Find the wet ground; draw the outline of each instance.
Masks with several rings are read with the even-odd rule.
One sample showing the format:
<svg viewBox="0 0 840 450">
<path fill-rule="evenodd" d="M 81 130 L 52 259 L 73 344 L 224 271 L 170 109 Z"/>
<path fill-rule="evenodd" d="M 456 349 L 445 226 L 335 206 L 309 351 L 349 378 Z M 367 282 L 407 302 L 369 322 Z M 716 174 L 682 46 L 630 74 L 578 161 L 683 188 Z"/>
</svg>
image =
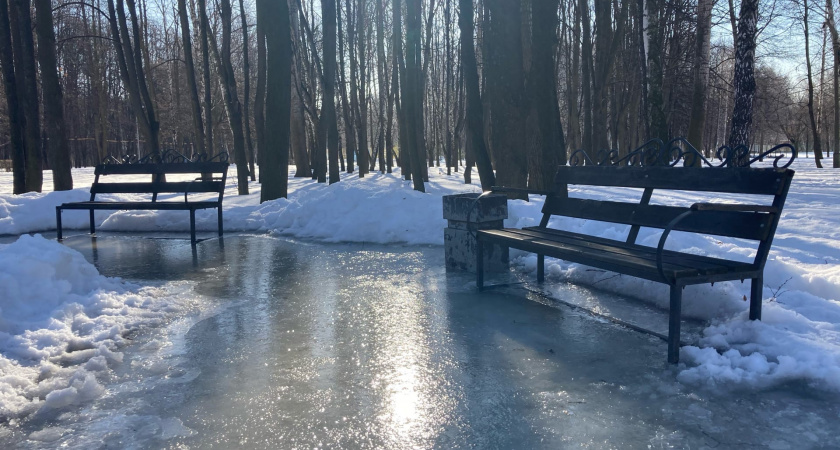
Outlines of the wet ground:
<svg viewBox="0 0 840 450">
<path fill-rule="evenodd" d="M 840 397 L 799 385 L 760 390 L 684 386 L 675 380 L 678 369 L 665 363 L 665 342 L 560 303 L 570 302 L 613 312 L 652 328 L 666 328 L 665 314 L 633 301 L 573 286 L 549 285 L 550 298 L 519 285 L 478 294 L 471 275 L 445 272 L 442 247 L 391 247 L 356 245 L 319 245 L 262 236 L 235 236 L 201 242 L 193 251 L 188 241 L 113 235 L 94 239 L 77 235 L 64 243 L 82 252 L 103 274 L 148 283 L 189 280 L 202 300 L 202 311 L 164 327 L 139 331 L 112 380 L 105 380 L 107 395 L 80 410 L 29 417 L 0 437 L 0 446 L 31 448 L 585 448 L 840 448 Z M 701 325 L 688 323 L 688 338 Z"/>
</svg>

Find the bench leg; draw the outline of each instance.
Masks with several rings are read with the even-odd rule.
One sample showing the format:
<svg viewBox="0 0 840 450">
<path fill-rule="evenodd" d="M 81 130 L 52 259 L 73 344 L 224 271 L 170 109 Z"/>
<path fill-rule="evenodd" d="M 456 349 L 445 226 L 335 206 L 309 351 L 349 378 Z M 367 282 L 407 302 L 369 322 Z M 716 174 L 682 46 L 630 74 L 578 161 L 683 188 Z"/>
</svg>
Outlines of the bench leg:
<svg viewBox="0 0 840 450">
<path fill-rule="evenodd" d="M 484 269 L 483 265 L 484 259 L 484 244 L 480 240 L 476 240 L 476 267 L 477 279 L 476 284 L 479 291 L 483 290 L 484 280 Z"/>
<path fill-rule="evenodd" d="M 94 214 L 94 210 L 92 209 L 90 210 L 89 211 L 89 215 L 90 233 L 91 235 L 95 234 L 95 227 Z"/>
<path fill-rule="evenodd" d="M 668 362 L 674 364 L 679 362 L 680 343 L 681 309 L 681 299 L 683 287 L 679 285 L 672 285 L 670 289 L 669 331 L 668 340 Z"/>
<path fill-rule="evenodd" d="M 57 240 L 59 241 L 63 240 L 62 229 L 62 211 L 60 207 L 56 207 L 56 216 L 57 236 Z"/>
<path fill-rule="evenodd" d="M 190 209 L 190 226 L 191 240 L 191 244 L 195 245 L 196 243 L 196 237 L 195 216 L 195 211 L 194 209 Z"/>
<path fill-rule="evenodd" d="M 751 279 L 751 288 L 750 311 L 749 316 L 750 320 L 761 320 L 761 315 L 763 296 L 763 276 Z"/>
<path fill-rule="evenodd" d="M 223 214 L 221 205 L 217 208 L 218 212 L 218 236 L 221 237 L 223 236 Z"/>
<path fill-rule="evenodd" d="M 545 275 L 545 255 L 539 254 L 537 256 L 537 280 L 540 284 L 544 281 Z"/>
</svg>

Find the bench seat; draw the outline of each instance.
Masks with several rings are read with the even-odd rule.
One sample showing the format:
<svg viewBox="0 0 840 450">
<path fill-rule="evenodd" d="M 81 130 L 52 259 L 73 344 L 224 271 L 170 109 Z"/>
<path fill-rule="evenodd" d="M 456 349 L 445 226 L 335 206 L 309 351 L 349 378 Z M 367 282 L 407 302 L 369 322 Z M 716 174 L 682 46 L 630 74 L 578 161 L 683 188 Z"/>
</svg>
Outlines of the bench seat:
<svg viewBox="0 0 840 450">
<path fill-rule="evenodd" d="M 491 240 L 496 243 L 530 252 L 598 268 L 654 281 L 661 282 L 662 278 L 657 268 L 657 249 L 651 247 L 554 229 L 542 229 L 538 227 L 528 227 L 521 229 L 508 228 L 497 230 L 482 230 L 477 232 L 480 240 Z M 679 280 L 686 284 L 701 283 L 754 278 L 758 271 L 753 264 L 665 250 L 663 254 L 663 271 L 668 278 Z"/>
<path fill-rule="evenodd" d="M 84 201 L 82 202 L 66 203 L 61 206 L 62 209 L 71 210 L 196 210 L 201 209 L 216 208 L 221 206 L 221 202 L 217 201 L 197 201 L 193 202 L 173 201 L 139 202 L 122 202 L 100 201 Z"/>
</svg>

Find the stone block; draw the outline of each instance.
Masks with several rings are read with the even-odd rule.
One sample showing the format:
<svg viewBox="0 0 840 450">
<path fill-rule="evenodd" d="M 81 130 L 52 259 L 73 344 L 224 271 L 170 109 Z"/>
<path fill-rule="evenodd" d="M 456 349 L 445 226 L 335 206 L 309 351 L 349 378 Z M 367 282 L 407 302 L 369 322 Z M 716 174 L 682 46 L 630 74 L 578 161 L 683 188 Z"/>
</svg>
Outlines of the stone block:
<svg viewBox="0 0 840 450">
<path fill-rule="evenodd" d="M 490 229 L 503 229 L 503 221 L 508 216 L 507 203 L 507 196 L 495 194 L 487 195 L 478 199 L 480 193 L 473 194 L 458 194 L 443 197 L 443 216 L 448 222 L 448 226 L 444 231 L 446 268 L 476 272 L 476 251 L 477 245 L 474 235 L 475 230 Z M 509 264 L 509 248 L 496 245 L 485 247 L 484 260 L 485 270 L 491 272 L 503 272 L 508 270 Z"/>
</svg>

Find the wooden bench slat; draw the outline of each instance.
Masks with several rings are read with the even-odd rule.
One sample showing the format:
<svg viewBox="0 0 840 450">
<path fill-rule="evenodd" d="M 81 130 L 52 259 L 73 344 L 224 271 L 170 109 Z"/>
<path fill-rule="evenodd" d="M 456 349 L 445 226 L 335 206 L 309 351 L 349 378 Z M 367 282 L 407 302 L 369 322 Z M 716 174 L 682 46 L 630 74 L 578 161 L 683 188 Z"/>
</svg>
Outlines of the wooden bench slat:
<svg viewBox="0 0 840 450">
<path fill-rule="evenodd" d="M 612 246 L 604 243 L 588 242 L 573 236 L 565 236 L 549 233 L 542 233 L 533 230 L 505 229 L 503 230 L 485 230 L 478 233 L 482 235 L 492 235 L 494 240 L 502 240 L 514 243 L 516 248 L 531 247 L 534 252 L 622 273 L 635 272 L 634 275 L 657 281 L 662 281 L 656 266 L 655 248 L 640 246 L 628 247 L 624 245 Z M 700 264 L 694 264 L 681 253 L 667 251 L 663 260 L 663 266 L 667 275 L 684 277 L 714 275 L 738 271 L 748 271 L 753 269 L 751 264 L 708 258 Z M 620 245 L 625 243 L 613 241 Z M 584 262 L 582 258 L 589 262 Z"/>
<path fill-rule="evenodd" d="M 99 201 L 91 201 L 87 202 L 80 202 L 68 203 L 61 205 L 61 209 L 74 210 L 172 210 L 191 210 L 221 207 L 221 203 L 217 201 L 202 201 L 194 202 L 172 201 L 144 202 L 121 202 Z"/>
<path fill-rule="evenodd" d="M 571 232 L 549 229 L 538 229 L 529 227 L 522 229 L 523 232 L 534 233 L 540 233 L 551 235 L 559 241 L 576 242 L 594 249 L 618 252 L 624 251 L 633 253 L 639 256 L 650 260 L 655 264 L 656 257 L 655 248 L 634 244 L 629 244 L 611 239 L 595 237 Z M 678 252 L 666 251 L 663 255 L 663 262 L 676 266 L 681 266 L 688 269 L 697 267 L 710 272 L 724 271 L 742 267 L 746 263 Z"/>
<path fill-rule="evenodd" d="M 185 182 L 98 182 L 93 184 L 91 188 L 91 194 L 120 193 L 190 193 L 213 192 L 218 193 L 224 189 L 224 184 L 220 181 L 189 181 Z"/>
<path fill-rule="evenodd" d="M 95 174 L 100 175 L 147 175 L 164 174 L 219 173 L 226 172 L 229 166 L 229 163 L 211 162 L 197 162 L 195 163 L 154 163 L 132 164 L 102 164 L 97 166 L 95 170 Z"/>
<path fill-rule="evenodd" d="M 676 217 L 688 211 L 688 207 L 681 207 L 658 205 L 649 205 L 623 202 L 572 198 L 553 198 L 544 203 L 543 214 L 557 215 L 581 219 L 585 219 L 663 229 Z M 696 211 L 678 224 L 674 230 L 754 240 L 761 240 L 766 238 L 773 216 L 768 213 L 762 213 L 731 211 L 714 211 L 702 210 Z"/>
<path fill-rule="evenodd" d="M 617 167 L 585 166 L 581 167 L 559 166 L 555 178 L 555 183 L 564 185 L 568 184 L 581 185 L 661 189 L 675 190 L 766 195 L 776 195 L 782 192 L 786 179 L 792 178 L 794 171 L 789 169 L 763 169 L 743 168 L 705 169 L 674 167 Z"/>
</svg>

